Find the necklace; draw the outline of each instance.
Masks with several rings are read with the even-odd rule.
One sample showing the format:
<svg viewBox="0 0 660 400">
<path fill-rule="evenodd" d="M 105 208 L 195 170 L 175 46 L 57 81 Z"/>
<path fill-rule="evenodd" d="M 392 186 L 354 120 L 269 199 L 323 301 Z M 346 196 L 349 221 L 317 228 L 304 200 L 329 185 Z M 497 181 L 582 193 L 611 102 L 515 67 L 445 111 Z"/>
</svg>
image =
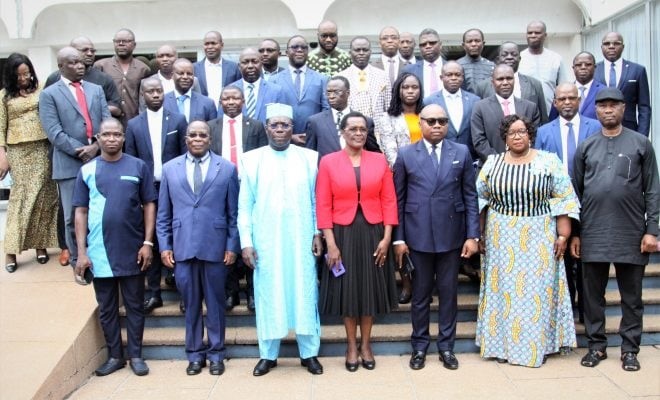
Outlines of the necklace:
<svg viewBox="0 0 660 400">
<path fill-rule="evenodd" d="M 517 164 L 521 164 L 527 161 L 531 152 L 531 146 L 524 155 L 520 156 L 513 156 L 511 150 L 507 151 L 511 163 Z"/>
</svg>

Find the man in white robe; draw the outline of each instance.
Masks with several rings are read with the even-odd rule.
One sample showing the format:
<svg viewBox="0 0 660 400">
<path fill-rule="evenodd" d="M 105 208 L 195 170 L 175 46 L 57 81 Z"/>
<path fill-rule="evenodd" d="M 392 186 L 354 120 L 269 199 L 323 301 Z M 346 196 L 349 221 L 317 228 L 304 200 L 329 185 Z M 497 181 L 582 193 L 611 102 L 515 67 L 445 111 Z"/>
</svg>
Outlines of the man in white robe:
<svg viewBox="0 0 660 400">
<path fill-rule="evenodd" d="M 244 263 L 254 270 L 254 292 L 256 308 L 256 320 L 260 359 L 253 371 L 254 376 L 264 375 L 276 366 L 281 339 L 287 336 L 291 329 L 295 332 L 302 364 L 311 374 L 323 374 L 323 369 L 317 358 L 320 345 L 320 323 L 317 306 L 318 298 L 317 275 L 314 256 L 321 256 L 322 246 L 320 234 L 316 229 L 315 204 L 315 185 L 317 170 L 317 152 L 290 144 L 293 128 L 292 107 L 281 104 L 272 104 L 267 107 L 266 129 L 269 139 L 269 145 L 244 153 L 239 170 L 242 171 L 239 204 L 238 223 Z"/>
</svg>

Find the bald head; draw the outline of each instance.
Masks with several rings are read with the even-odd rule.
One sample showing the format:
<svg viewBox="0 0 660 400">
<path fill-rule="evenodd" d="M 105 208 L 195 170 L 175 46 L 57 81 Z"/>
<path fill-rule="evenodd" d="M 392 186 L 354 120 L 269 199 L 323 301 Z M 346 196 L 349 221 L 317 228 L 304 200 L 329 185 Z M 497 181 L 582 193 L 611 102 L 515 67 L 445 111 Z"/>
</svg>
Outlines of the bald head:
<svg viewBox="0 0 660 400">
<path fill-rule="evenodd" d="M 420 116 L 420 127 L 422 131 L 422 134 L 425 140 L 434 145 L 440 143 L 445 137 L 447 133 L 449 120 L 445 111 L 444 108 L 437 104 L 430 104 L 422 109 Z"/>
<path fill-rule="evenodd" d="M 333 51 L 336 47 L 338 42 L 338 29 L 336 23 L 329 20 L 327 20 L 320 23 L 318 29 L 317 35 L 320 49 L 325 53 L 329 53 Z"/>
<path fill-rule="evenodd" d="M 252 83 L 257 81 L 261 75 L 262 65 L 260 54 L 256 48 L 249 47 L 242 50 L 239 56 L 239 69 L 244 80 L 249 83 Z"/>
<path fill-rule="evenodd" d="M 569 121 L 579 112 L 580 100 L 577 88 L 573 83 L 564 82 L 558 85 L 555 90 L 555 97 L 553 103 L 558 112 L 561 117 Z"/>
<path fill-rule="evenodd" d="M 81 54 L 81 59 L 86 68 L 91 68 L 95 60 L 95 56 L 96 50 L 92 42 L 89 38 L 84 36 L 80 36 L 75 38 L 70 41 L 70 46 L 78 50 Z"/>
</svg>

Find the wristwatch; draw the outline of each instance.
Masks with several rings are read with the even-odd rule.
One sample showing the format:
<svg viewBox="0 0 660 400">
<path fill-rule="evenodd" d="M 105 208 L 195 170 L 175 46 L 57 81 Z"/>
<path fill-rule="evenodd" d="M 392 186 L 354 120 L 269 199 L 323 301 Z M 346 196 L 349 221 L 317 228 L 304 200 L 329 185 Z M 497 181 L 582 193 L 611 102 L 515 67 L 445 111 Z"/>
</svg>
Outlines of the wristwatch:
<svg viewBox="0 0 660 400">
<path fill-rule="evenodd" d="M 470 238 L 472 239 L 476 242 L 479 243 L 480 239 L 481 238 L 476 237 L 478 238 Z"/>
</svg>

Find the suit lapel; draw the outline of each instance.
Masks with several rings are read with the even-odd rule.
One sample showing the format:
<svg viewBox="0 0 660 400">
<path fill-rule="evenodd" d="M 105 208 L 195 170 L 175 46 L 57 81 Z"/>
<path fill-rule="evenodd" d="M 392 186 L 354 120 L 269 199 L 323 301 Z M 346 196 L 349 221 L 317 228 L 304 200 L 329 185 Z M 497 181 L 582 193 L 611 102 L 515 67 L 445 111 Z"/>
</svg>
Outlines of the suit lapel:
<svg viewBox="0 0 660 400">
<path fill-rule="evenodd" d="M 82 116 L 83 116 L 82 111 L 81 111 L 76 99 L 70 91 L 65 82 L 61 80 L 57 83 L 59 83 L 59 89 L 62 93 L 64 97 L 65 98 L 70 102 L 73 108 L 74 109 Z"/>
<path fill-rule="evenodd" d="M 530 98 L 532 93 L 532 90 L 531 85 L 529 81 L 526 76 L 522 75 L 519 75 L 519 79 L 521 92 L 521 98 L 526 99 Z"/>
<path fill-rule="evenodd" d="M 557 154 L 562 162 L 564 158 L 560 126 L 559 122 L 559 118 L 555 118 L 551 123 L 552 140 L 554 141 L 554 145 L 557 150 Z"/>
<path fill-rule="evenodd" d="M 441 148 L 440 160 L 439 165 L 439 171 L 437 175 L 436 184 L 436 188 L 443 181 L 448 174 L 456 155 L 456 151 L 455 149 L 448 140 L 443 140 Z"/>
<path fill-rule="evenodd" d="M 466 130 L 465 128 L 470 126 L 470 121 L 472 110 L 472 105 L 467 94 L 463 93 L 462 99 L 463 105 L 463 113 L 459 132 L 456 133 L 460 136 L 460 131 Z M 469 137 L 468 140 L 472 140 Z"/>
<path fill-rule="evenodd" d="M 341 145 L 338 133 L 336 128 L 336 124 L 334 120 L 333 114 L 331 110 L 322 111 L 328 116 L 324 120 L 326 124 L 326 128 L 327 132 L 335 133 L 330 135 L 333 144 L 335 149 L 341 149 Z"/>
<path fill-rule="evenodd" d="M 437 175 L 434 166 L 423 140 L 419 140 L 415 145 L 416 154 L 416 158 L 418 165 L 419 170 L 421 170 L 424 176 L 426 176 L 427 180 L 435 186 Z"/>
<path fill-rule="evenodd" d="M 267 83 L 262 77 L 260 80 L 259 91 L 256 99 L 255 112 L 255 117 L 257 113 L 258 115 L 258 110 L 261 110 L 266 108 L 262 108 L 263 106 L 264 98 L 267 92 Z M 246 100 L 247 102 L 247 97 Z"/>
<path fill-rule="evenodd" d="M 246 149 L 249 143 L 248 144 L 249 137 L 251 133 L 252 124 L 251 124 L 246 115 L 243 115 L 242 122 L 242 147 L 243 152 L 246 152 Z"/>
<path fill-rule="evenodd" d="M 195 196 L 189 183 L 187 179 L 186 170 L 187 155 L 185 155 L 177 159 L 177 168 L 175 169 L 177 176 L 177 178 L 179 185 L 187 195 L 191 197 L 191 199 L 196 200 Z"/>
<path fill-rule="evenodd" d="M 630 66 L 627 60 L 623 59 L 622 60 L 622 69 L 621 76 L 620 78 L 617 86 L 619 90 L 623 90 L 623 88 L 627 82 L 628 81 L 628 77 L 630 73 Z"/>
<path fill-rule="evenodd" d="M 207 95 L 208 91 L 205 73 L 205 67 L 206 57 L 201 60 L 201 64 L 197 75 L 196 73 L 200 87 L 200 88 L 204 88 L 207 93 L 204 93 L 204 95 Z"/>
<path fill-rule="evenodd" d="M 219 158 L 211 153 L 209 153 L 210 155 L 209 165 L 205 179 L 198 197 L 199 198 L 203 197 L 206 192 L 211 186 L 213 182 L 219 174 L 220 168 L 220 162 Z"/>
</svg>

